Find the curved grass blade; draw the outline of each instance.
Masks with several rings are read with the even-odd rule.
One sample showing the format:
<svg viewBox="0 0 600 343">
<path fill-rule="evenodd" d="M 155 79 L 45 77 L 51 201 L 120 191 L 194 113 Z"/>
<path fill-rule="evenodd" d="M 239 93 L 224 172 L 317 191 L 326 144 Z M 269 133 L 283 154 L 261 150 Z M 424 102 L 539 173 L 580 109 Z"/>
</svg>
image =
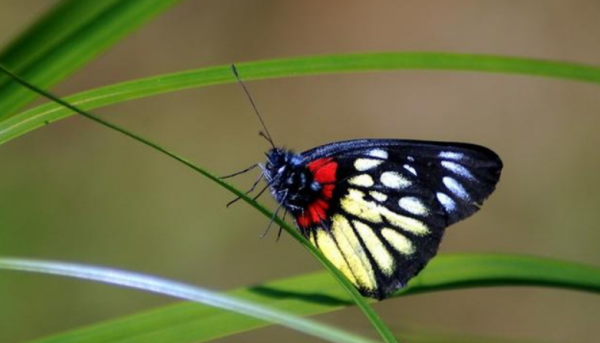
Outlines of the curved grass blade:
<svg viewBox="0 0 600 343">
<path fill-rule="evenodd" d="M 332 275 L 353 299 L 355 304 L 361 309 L 367 318 L 373 325 L 376 330 L 387 343 L 394 343 L 396 340 L 393 334 L 373 309 L 368 304 L 349 280 L 314 246 L 303 236 L 296 230 L 291 227 L 284 221 L 272 213 L 247 195 L 206 170 L 196 165 L 184 158 L 143 137 L 80 109 L 48 92 L 41 89 L 35 86 L 1 66 L 0 70 L 26 88 L 47 98 L 99 124 L 133 139 L 138 142 L 166 155 L 208 178 L 246 202 L 284 229 L 310 252 Z"/>
<path fill-rule="evenodd" d="M 181 0 L 146 0 L 142 1 L 88 0 L 72 0 L 60 4 L 56 9 L 36 23 L 4 51 L 0 57 L 0 63 L 10 67 L 21 75 L 44 88 L 50 87 L 77 70 L 143 24 Z M 27 92 L 4 79 L 0 79 L 0 116 L 0 120 L 12 116 L 14 112 L 35 98 L 34 94 Z"/>
<path fill-rule="evenodd" d="M 29 67 L 42 59 L 44 55 L 67 41 L 69 37 L 87 25 L 120 0 L 95 1 L 91 0 L 68 0 L 61 2 L 52 8 L 4 48 L 0 54 L 0 62 L 19 74 Z M 0 88 L 10 82 L 10 78 L 2 76 L 0 80 Z"/>
<path fill-rule="evenodd" d="M 276 310 L 247 300 L 240 299 L 186 284 L 157 277 L 110 268 L 68 263 L 11 258 L 0 258 L 0 269 L 4 269 L 57 275 L 89 280 L 151 292 L 192 301 L 216 308 L 251 317 L 290 328 L 331 342 L 346 343 L 370 343 L 374 341 L 347 333 L 329 326 L 291 315 L 280 310 Z"/>
<path fill-rule="evenodd" d="M 393 296 L 400 297 L 442 291 L 483 287 L 520 286 L 548 287 L 589 292 L 600 295 L 600 269 L 588 266 L 543 258 L 513 255 L 483 254 L 462 254 L 458 255 L 442 255 L 434 258 L 421 274 L 409 282 L 408 287 Z M 264 327 L 270 324 L 218 309 L 189 303 L 168 306 L 34 341 L 29 343 L 103 343 L 107 341 L 115 343 L 198 343 Z M 353 305 L 352 301 L 326 272 L 317 272 L 288 278 L 228 292 L 232 296 L 267 305 L 271 308 L 282 309 L 299 316 L 304 316 L 328 313 Z"/>
<path fill-rule="evenodd" d="M 470 71 L 537 76 L 600 84 L 600 67 L 571 63 L 545 60 L 499 56 L 428 52 L 390 52 L 381 53 L 316 56 L 252 62 L 235 63 L 245 81 L 274 78 L 332 73 L 339 73 L 419 69 L 423 70 Z M 151 77 L 108 86 L 84 92 L 64 98 L 69 102 L 85 110 L 183 89 L 236 82 L 231 76 L 230 66 L 226 65 Z M 75 114 L 74 112 L 52 103 L 48 103 L 0 122 L 0 144 L 4 143 L 34 129 Z"/>
</svg>

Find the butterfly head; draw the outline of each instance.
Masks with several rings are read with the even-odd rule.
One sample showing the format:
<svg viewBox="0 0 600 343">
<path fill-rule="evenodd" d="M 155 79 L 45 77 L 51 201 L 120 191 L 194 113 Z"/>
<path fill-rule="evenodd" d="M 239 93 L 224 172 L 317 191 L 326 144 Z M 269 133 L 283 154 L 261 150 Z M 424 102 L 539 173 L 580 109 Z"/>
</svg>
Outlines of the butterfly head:
<svg viewBox="0 0 600 343">
<path fill-rule="evenodd" d="M 315 198 L 321 189 L 321 185 L 315 181 L 313 175 L 307 167 L 304 157 L 289 150 L 281 148 L 273 148 L 266 153 L 267 158 L 267 162 L 264 168 L 264 174 L 268 182 L 274 197 L 282 205 L 292 212 L 300 211 Z"/>
</svg>

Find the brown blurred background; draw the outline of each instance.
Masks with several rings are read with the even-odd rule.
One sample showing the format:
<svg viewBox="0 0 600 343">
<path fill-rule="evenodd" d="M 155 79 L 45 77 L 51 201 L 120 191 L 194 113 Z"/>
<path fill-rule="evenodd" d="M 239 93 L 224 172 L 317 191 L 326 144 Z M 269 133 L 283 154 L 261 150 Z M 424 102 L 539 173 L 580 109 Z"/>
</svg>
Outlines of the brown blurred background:
<svg viewBox="0 0 600 343">
<path fill-rule="evenodd" d="M 248 83 L 277 143 L 302 150 L 337 140 L 367 137 L 465 141 L 486 145 L 501 154 L 506 166 L 500 186 L 480 214 L 449 229 L 441 252 L 497 252 L 533 255 L 586 263 L 600 268 L 600 89 L 597 85 L 529 77 L 456 72 L 401 71 L 281 79 Z M 291 239 L 259 238 L 268 220 L 242 203 L 226 211 L 231 195 L 200 176 L 157 153 L 81 118 L 72 117 L 0 146 L 0 254 L 98 264 L 156 274 L 223 291 L 322 268 Z M 305 1 L 197 1 L 184 2 L 145 26 L 53 90 L 63 95 L 131 79 L 233 62 L 319 54 L 384 51 L 442 51 L 500 54 L 600 64 L 600 3 L 591 1 Z M 593 342 L 600 334 L 600 297 L 586 293 L 538 288 L 496 288 L 438 293 L 386 301 L 375 306 L 393 330 L 416 326 L 451 332 L 556 342 Z M 163 95 L 98 110 L 104 116 L 175 151 L 218 174 L 231 173 L 263 159 L 267 144 L 256 135 L 260 127 L 242 91 L 234 84 Z M 170 299 L 93 283 L 46 276 L 0 272 L 0 342 L 17 342 L 171 303 Z M 0 3 L 0 46 L 4 46 L 56 2 L 52 0 L 5 0 Z M 316 341 L 286 329 L 269 328 L 224 339 L 218 342 Z M 318 318 L 369 336 L 374 333 L 359 311 L 352 309 Z M 254 175 L 234 180 L 237 185 L 246 189 Z"/>
</svg>

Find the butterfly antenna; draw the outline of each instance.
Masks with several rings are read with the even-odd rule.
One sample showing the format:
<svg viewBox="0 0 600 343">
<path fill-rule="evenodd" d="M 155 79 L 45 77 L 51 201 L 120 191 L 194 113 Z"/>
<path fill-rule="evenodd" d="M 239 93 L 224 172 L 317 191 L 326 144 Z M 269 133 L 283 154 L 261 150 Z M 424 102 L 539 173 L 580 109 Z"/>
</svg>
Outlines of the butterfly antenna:
<svg viewBox="0 0 600 343">
<path fill-rule="evenodd" d="M 270 143 L 273 148 L 275 148 L 275 145 L 271 136 L 262 117 L 259 112 L 256 105 L 247 88 L 245 84 L 241 79 L 237 70 L 234 64 L 231 64 L 231 68 L 234 75 L 239 83 L 243 89 L 252 106 L 254 111 L 258 118 L 264 130 L 260 132 L 260 135 L 266 139 Z"/>
</svg>

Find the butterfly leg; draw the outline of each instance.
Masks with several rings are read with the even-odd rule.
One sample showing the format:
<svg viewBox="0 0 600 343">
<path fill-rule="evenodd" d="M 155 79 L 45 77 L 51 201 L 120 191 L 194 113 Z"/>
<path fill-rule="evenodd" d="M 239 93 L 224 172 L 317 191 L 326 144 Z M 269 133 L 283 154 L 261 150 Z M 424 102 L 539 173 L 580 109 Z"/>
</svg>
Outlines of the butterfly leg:
<svg viewBox="0 0 600 343">
<path fill-rule="evenodd" d="M 226 175 L 218 178 L 222 179 L 226 179 L 240 175 L 250 171 L 259 166 L 260 164 L 256 163 L 258 164 L 253 164 L 253 165 L 243 170 L 236 172 L 232 174 Z"/>
<path fill-rule="evenodd" d="M 247 195 L 254 191 L 259 182 L 263 179 L 264 175 L 265 174 L 261 172 L 261 173 L 257 179 L 253 184 L 251 188 L 247 191 L 244 193 Z M 238 196 L 233 200 L 226 204 L 226 207 L 228 207 L 235 203 L 236 202 L 242 198 Z M 264 189 L 259 192 L 258 196 L 253 199 L 254 200 L 264 192 Z"/>
<path fill-rule="evenodd" d="M 276 209 L 269 223 L 267 228 L 264 232 L 260 237 L 261 238 L 265 238 L 268 233 L 274 222 L 276 217 L 277 217 L 279 212 L 283 206 L 284 201 L 283 201 L 282 201 Z M 287 198 L 287 191 L 285 197 L 284 195 L 284 200 Z"/>
<path fill-rule="evenodd" d="M 266 185 L 253 199 L 253 200 L 257 200 L 269 187 L 271 185 Z"/>
<path fill-rule="evenodd" d="M 279 226 L 279 230 L 277 236 L 276 241 L 277 243 L 280 239 L 283 228 L 282 226 Z M 288 213 L 287 209 L 285 209 L 284 212 L 282 219 L 285 223 L 287 213 Z"/>
</svg>

